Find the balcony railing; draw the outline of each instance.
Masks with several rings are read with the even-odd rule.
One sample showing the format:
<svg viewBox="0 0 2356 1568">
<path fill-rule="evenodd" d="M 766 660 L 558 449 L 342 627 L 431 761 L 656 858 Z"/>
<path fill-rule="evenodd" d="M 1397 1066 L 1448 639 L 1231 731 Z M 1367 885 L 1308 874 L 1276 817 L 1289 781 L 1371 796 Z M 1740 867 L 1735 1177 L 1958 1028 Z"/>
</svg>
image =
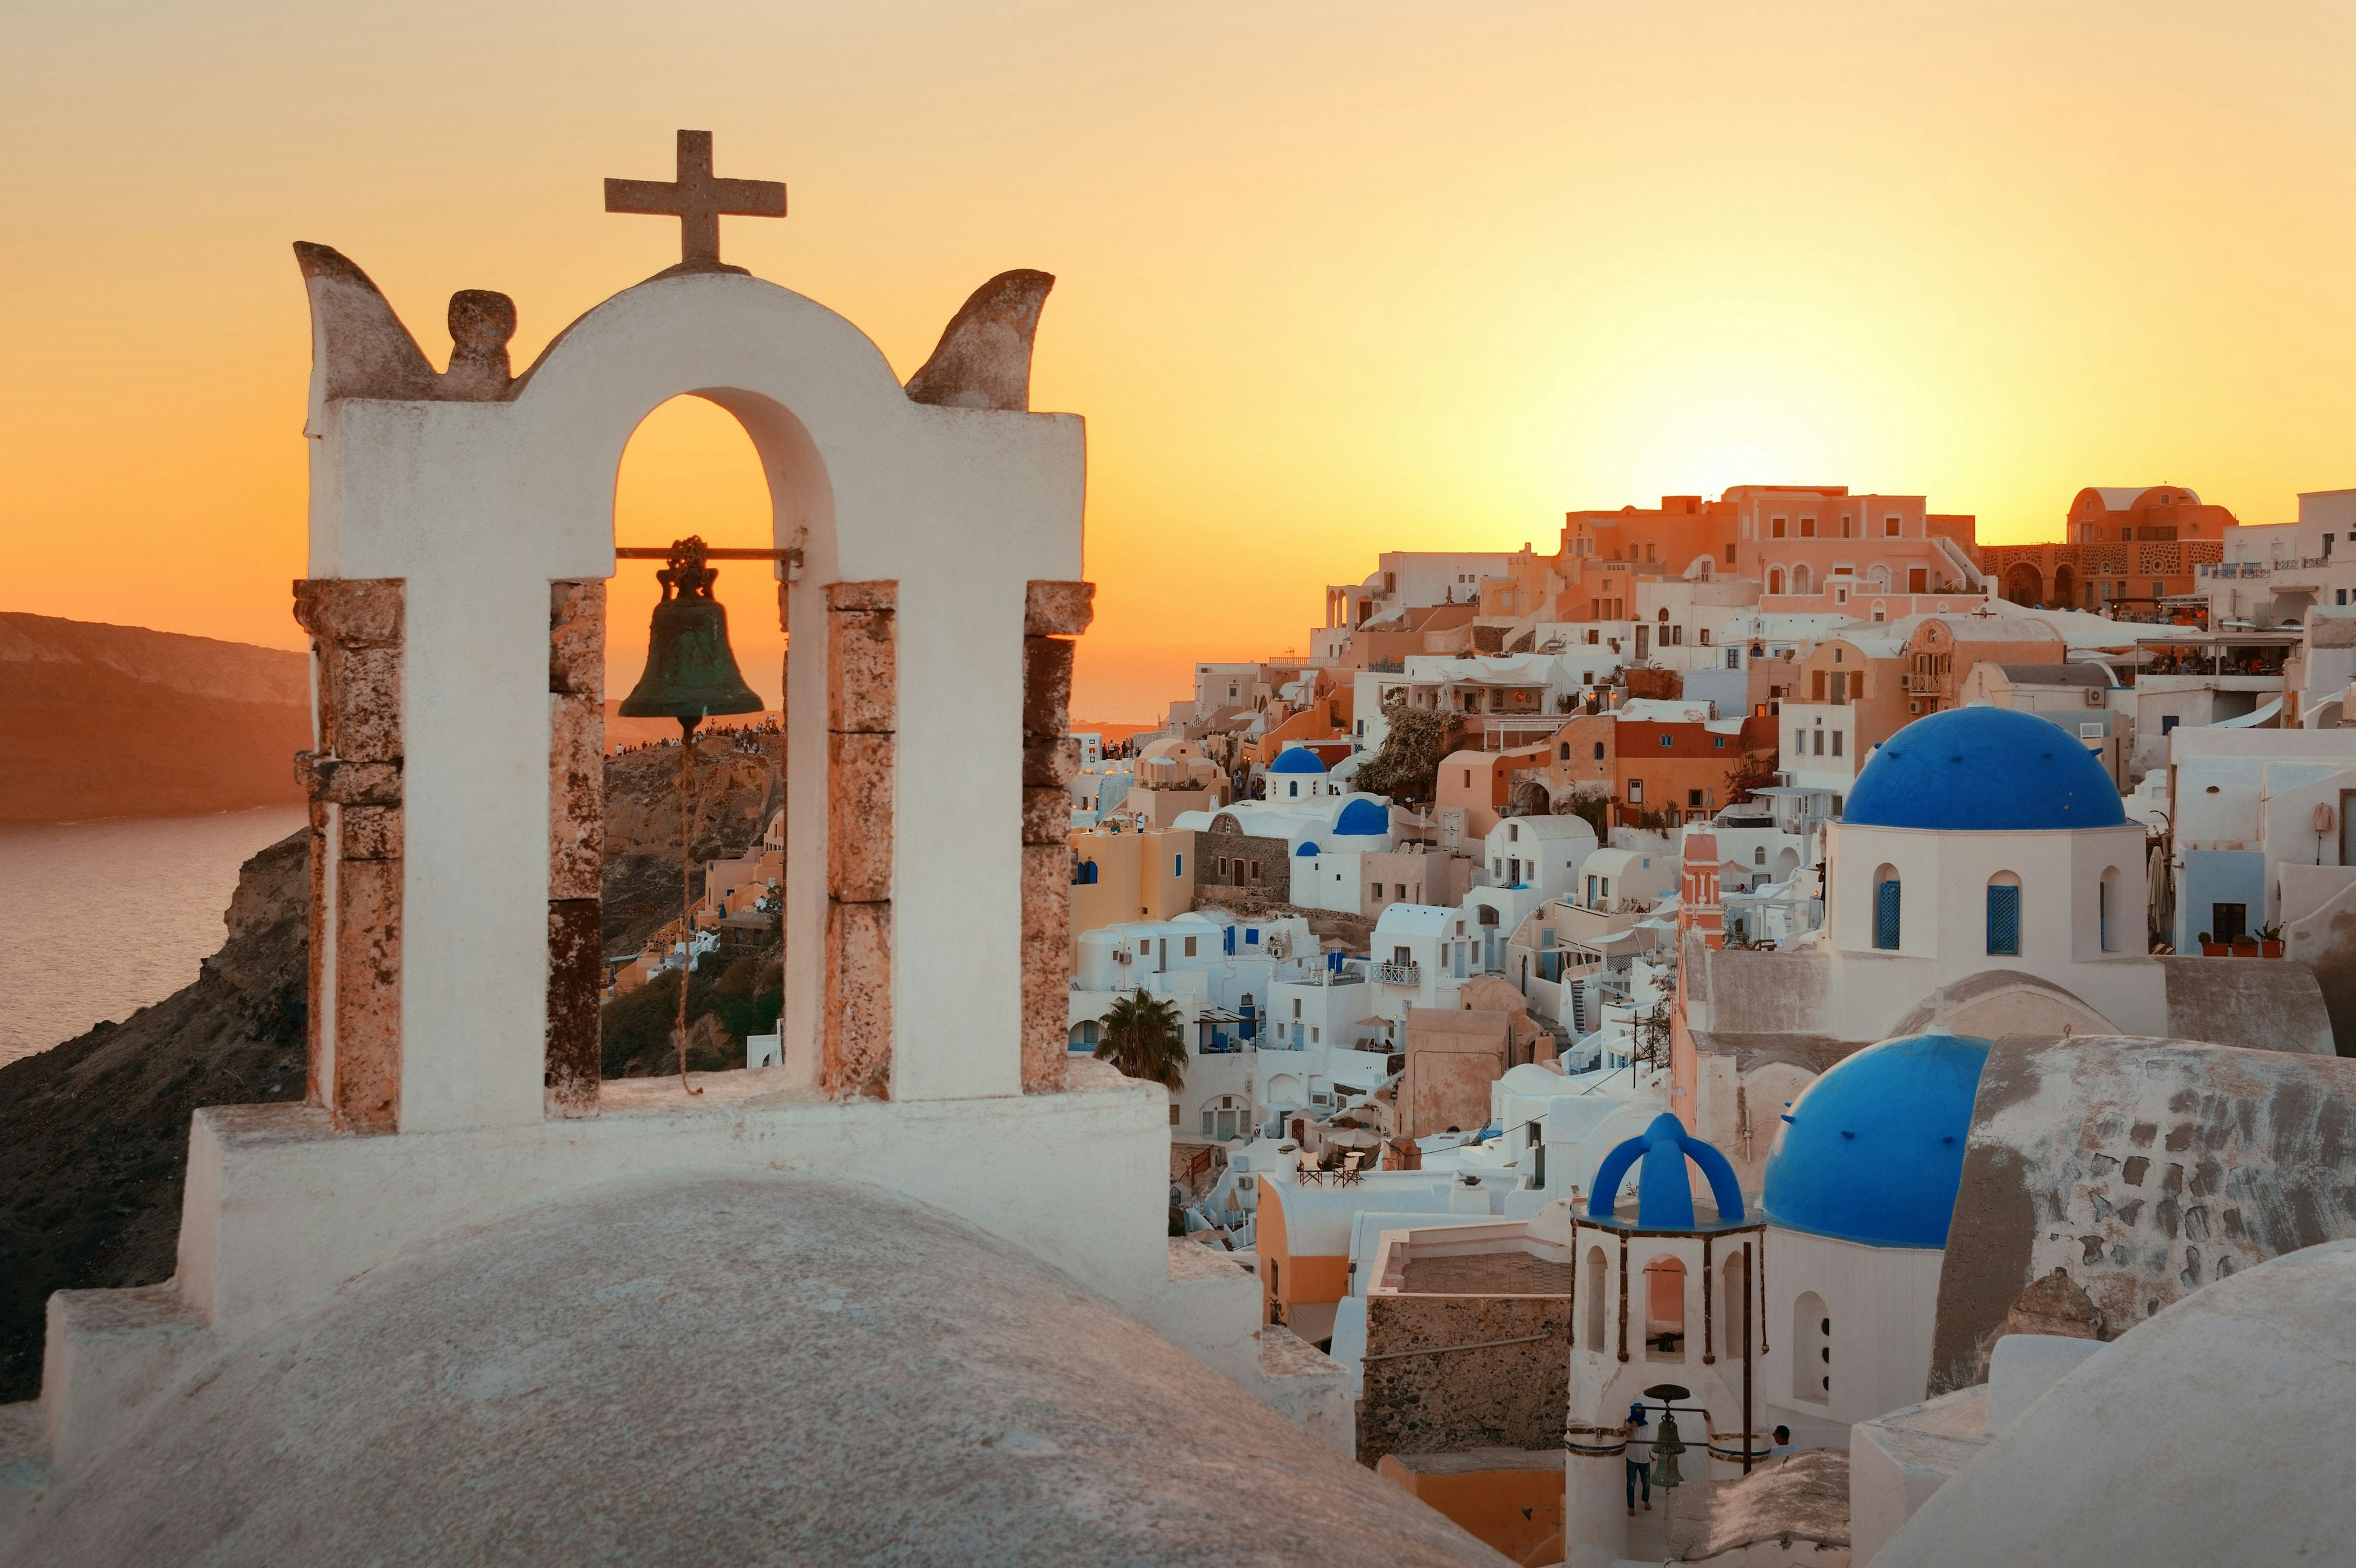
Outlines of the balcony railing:
<svg viewBox="0 0 2356 1568">
<path fill-rule="evenodd" d="M 1420 982 L 1419 964 L 1412 963 L 1397 963 L 1386 962 L 1375 965 L 1376 976 L 1381 983 L 1417 987 Z"/>
</svg>

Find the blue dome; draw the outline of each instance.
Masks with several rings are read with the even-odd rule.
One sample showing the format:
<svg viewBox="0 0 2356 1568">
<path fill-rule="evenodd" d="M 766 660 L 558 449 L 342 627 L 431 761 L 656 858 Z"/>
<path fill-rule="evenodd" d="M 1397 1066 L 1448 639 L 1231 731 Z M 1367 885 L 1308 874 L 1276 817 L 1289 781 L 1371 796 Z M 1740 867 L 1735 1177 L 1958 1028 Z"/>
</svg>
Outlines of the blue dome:
<svg viewBox="0 0 2356 1568">
<path fill-rule="evenodd" d="M 1351 801 L 1345 805 L 1336 820 L 1334 830 L 1337 834 L 1355 836 L 1387 836 L 1390 828 L 1387 809 L 1369 799 L 1358 798 Z"/>
<path fill-rule="evenodd" d="M 1329 771 L 1317 754 L 1304 747 L 1296 745 L 1284 750 L 1266 770 L 1272 773 L 1323 774 Z"/>
<path fill-rule="evenodd" d="M 2070 829 L 2120 827 L 2126 822 L 2118 791 L 2100 763 L 2076 738 L 2048 719 L 2013 709 L 1975 706 L 1939 712 L 1904 726 L 1869 758 L 1845 804 L 1841 820 L 1851 825 L 1975 831 Z"/>
<path fill-rule="evenodd" d="M 1294 852 L 1295 856 L 1302 858 L 1312 857 L 1321 852 L 1318 845 L 1313 840 L 1303 842 Z"/>
<path fill-rule="evenodd" d="M 1838 1062 L 1806 1089 L 1789 1113 L 1764 1174 L 1763 1207 L 1770 1221 L 1787 1228 L 1872 1245 L 1936 1248 L 1944 1246 L 1957 1193 L 1978 1082 L 1991 1045 L 1986 1040 L 1927 1033 L 1880 1042 Z"/>
</svg>

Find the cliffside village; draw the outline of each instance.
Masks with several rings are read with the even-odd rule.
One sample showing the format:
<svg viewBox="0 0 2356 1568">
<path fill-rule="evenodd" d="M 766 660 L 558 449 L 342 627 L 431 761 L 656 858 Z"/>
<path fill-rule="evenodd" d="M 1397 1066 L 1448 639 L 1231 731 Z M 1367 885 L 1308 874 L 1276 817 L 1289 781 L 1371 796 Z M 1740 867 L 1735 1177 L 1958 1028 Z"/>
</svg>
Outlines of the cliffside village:
<svg viewBox="0 0 2356 1568">
<path fill-rule="evenodd" d="M 1363 581 L 1331 586 L 1305 656 L 1203 665 L 1164 726 L 1113 749 L 1080 735 L 1072 804 L 1070 1050 L 1098 1051 L 1125 999 L 1151 998 L 1184 1046 L 1171 1116 L 1173 1231 L 1254 1271 L 1264 1318 L 1328 1354 L 1347 1376 L 1332 1437 L 1521 1562 L 1700 1559 L 1865 1563 L 1997 1428 L 1989 1357 L 2009 1328 L 2044 1381 L 2168 1304 L 2271 1254 L 2356 1232 L 2337 1201 L 2295 1221 L 2276 1182 L 2334 1192 L 2356 1157 L 2334 1143 L 2325 1174 L 2284 1175 L 2281 1145 L 2231 1128 L 2218 1080 L 2252 1073 L 2347 1091 L 2334 1040 L 2356 1043 L 2356 725 L 2341 727 L 2356 667 L 2356 490 L 2302 496 L 2297 523 L 2255 527 L 2169 485 L 2080 492 L 2058 545 L 1977 547 L 1971 517 L 1929 513 L 1924 498 L 1764 485 L 1568 517 L 1552 553 L 1385 553 Z M 1684 1474 L 1728 1492 L 1667 1539 L 1643 1406 L 1687 1403 Z M 2029 1125 L 1993 1083 L 2055 1080 Z M 1418 769 L 1393 732 L 1421 720 L 1430 755 Z"/>
<path fill-rule="evenodd" d="M 0 1406 L 0 1561 L 28 1563 L 761 1562 L 1939 1564 L 2257 1564 L 2345 1556 L 2356 1246 L 2356 962 L 2355 552 L 2356 491 L 2304 496 L 2297 523 L 2248 528 L 2176 485 L 2080 493 L 2056 545 L 1989 549 L 1921 498 L 1772 485 L 1569 517 L 1552 553 L 1387 553 L 1362 581 L 1330 588 L 1306 656 L 1204 665 L 1164 726 L 1109 750 L 1069 722 L 1074 646 L 1096 613 L 1082 552 L 1083 421 L 1030 407 L 1032 338 L 1054 278 L 1016 269 L 982 283 L 905 382 L 851 321 L 720 260 L 718 212 L 783 217 L 783 184 L 717 176 L 711 133 L 680 131 L 674 180 L 610 179 L 608 210 L 679 217 L 682 261 L 595 304 L 514 374 L 515 300 L 461 290 L 440 369 L 357 262 L 321 243 L 294 250 L 314 321 L 308 563 L 294 605 L 313 643 L 302 1100 L 196 1109 L 170 1280 L 49 1295 L 39 1401 Z M 616 540 L 612 475 L 648 411 L 692 393 L 738 419 L 777 499 L 771 569 L 787 645 L 783 808 L 668 940 L 618 960 L 602 947 L 605 581 L 664 558 L 665 603 L 744 703 L 715 707 L 682 682 L 673 717 L 749 710 L 700 542 Z M 705 945 L 758 941 L 781 954 L 783 1016 L 723 1072 L 604 1078 L 598 999 Z"/>
</svg>

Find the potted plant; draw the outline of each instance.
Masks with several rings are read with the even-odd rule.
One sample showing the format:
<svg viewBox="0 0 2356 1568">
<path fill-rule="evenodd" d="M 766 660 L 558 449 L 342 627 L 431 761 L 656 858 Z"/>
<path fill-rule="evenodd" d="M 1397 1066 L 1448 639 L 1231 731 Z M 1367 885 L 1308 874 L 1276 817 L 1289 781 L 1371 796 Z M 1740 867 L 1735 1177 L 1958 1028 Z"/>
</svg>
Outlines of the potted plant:
<svg viewBox="0 0 2356 1568">
<path fill-rule="evenodd" d="M 2209 932 L 2204 931 L 2199 933 L 2198 938 L 2203 956 L 2227 956 L 2228 949 L 2227 944 L 2216 942 Z"/>
<path fill-rule="evenodd" d="M 2261 928 L 2257 933 L 2261 955 L 2266 958 L 2281 958 L 2284 955 L 2285 947 L 2280 923 L 2274 923 Z"/>
<path fill-rule="evenodd" d="M 2245 933 L 2235 937 L 2232 944 L 2232 956 L 2254 958 L 2259 955 L 2260 948 L 2257 936 Z"/>
</svg>

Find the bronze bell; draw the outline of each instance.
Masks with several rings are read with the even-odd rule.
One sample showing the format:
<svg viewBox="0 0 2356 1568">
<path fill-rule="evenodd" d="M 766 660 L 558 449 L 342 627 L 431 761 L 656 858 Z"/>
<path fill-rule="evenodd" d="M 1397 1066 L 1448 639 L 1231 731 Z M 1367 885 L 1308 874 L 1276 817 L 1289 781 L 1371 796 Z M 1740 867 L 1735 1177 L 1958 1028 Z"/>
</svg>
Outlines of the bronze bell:
<svg viewBox="0 0 2356 1568">
<path fill-rule="evenodd" d="M 1680 1441 L 1674 1414 L 1665 1410 L 1661 1420 L 1658 1434 L 1653 1445 L 1654 1467 L 1653 1484 L 1663 1488 L 1674 1488 L 1683 1483 L 1676 1458 L 1687 1447 Z"/>
<path fill-rule="evenodd" d="M 623 717 L 676 717 L 688 736 L 707 715 L 761 711 L 765 703 L 744 682 L 728 640 L 725 608 L 712 597 L 712 587 L 718 572 L 705 564 L 707 545 L 698 536 L 674 541 L 666 567 L 657 574 L 665 594 L 652 613 L 648 663 L 638 683 L 617 709 Z"/>
</svg>

